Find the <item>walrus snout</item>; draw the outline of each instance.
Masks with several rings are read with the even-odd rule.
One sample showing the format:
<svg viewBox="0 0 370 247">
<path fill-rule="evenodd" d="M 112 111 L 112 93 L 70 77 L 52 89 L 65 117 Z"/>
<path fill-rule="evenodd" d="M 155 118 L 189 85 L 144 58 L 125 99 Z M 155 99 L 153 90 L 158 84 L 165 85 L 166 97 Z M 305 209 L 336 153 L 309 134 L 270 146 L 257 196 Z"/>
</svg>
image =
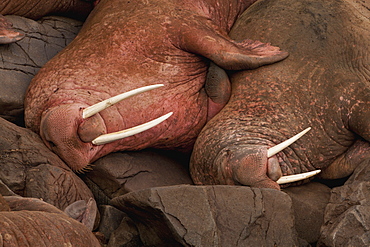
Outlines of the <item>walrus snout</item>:
<svg viewBox="0 0 370 247">
<path fill-rule="evenodd" d="M 60 105 L 50 108 L 42 114 L 40 129 L 40 135 L 46 146 L 60 157 L 73 171 L 83 171 L 94 158 L 97 153 L 101 148 L 92 144 L 91 142 L 85 143 L 80 137 L 78 133 L 79 127 L 83 121 L 82 116 L 82 109 L 86 107 L 78 104 L 63 104 L 65 105 Z"/>
</svg>

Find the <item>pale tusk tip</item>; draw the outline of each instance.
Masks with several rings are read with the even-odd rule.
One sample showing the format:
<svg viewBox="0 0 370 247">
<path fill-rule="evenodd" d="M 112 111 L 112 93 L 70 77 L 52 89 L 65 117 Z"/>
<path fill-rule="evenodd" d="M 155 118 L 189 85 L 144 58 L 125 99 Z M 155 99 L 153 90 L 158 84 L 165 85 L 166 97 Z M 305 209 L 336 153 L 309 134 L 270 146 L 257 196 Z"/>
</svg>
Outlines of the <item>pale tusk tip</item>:
<svg viewBox="0 0 370 247">
<path fill-rule="evenodd" d="M 86 108 L 82 111 L 82 118 L 85 119 L 90 117 L 111 106 L 123 100 L 138 94 L 164 86 L 164 84 L 155 84 L 147 86 L 146 86 L 135 89 L 132 90 L 115 96 L 102 101 L 96 104 L 90 106 Z"/>
<path fill-rule="evenodd" d="M 308 172 L 299 174 L 284 176 L 277 180 L 276 183 L 280 184 L 284 184 L 289 183 L 300 181 L 311 177 L 316 175 L 322 171 L 319 169 L 317 170 Z"/>
<path fill-rule="evenodd" d="M 311 130 L 311 127 L 309 127 L 294 136 L 283 142 L 272 147 L 267 150 L 267 157 L 269 158 L 286 148 L 299 139 L 304 135 L 310 130 Z"/>
<path fill-rule="evenodd" d="M 166 114 L 153 120 L 143 124 L 124 130 L 107 134 L 102 135 L 96 138 L 92 141 L 92 144 L 97 145 L 101 145 L 105 144 L 125 138 L 142 132 L 147 130 L 161 123 L 170 117 L 173 113 L 174 112 L 170 112 Z"/>
</svg>

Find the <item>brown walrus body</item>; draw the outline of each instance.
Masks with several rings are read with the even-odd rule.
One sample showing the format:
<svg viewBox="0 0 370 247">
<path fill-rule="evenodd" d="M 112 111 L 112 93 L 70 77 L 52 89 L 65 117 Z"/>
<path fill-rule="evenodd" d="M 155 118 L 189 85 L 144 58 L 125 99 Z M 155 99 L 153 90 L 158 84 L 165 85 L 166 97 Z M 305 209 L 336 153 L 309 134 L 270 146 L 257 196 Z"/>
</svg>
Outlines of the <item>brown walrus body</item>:
<svg viewBox="0 0 370 247">
<path fill-rule="evenodd" d="M 239 71 L 231 75 L 232 95 L 226 106 L 204 127 L 197 140 L 192 155 L 190 169 L 195 184 L 233 184 L 260 187 L 279 188 L 277 181 L 280 175 L 291 175 L 321 169 L 321 176 L 328 178 L 339 178 L 349 176 L 357 165 L 370 157 L 370 124 L 369 120 L 370 110 L 370 7 L 368 3 L 351 0 L 320 1 L 304 0 L 261 0 L 251 7 L 239 18 L 230 33 L 230 37 L 240 41 L 249 36 L 245 31 L 258 30 L 252 34 L 254 39 L 266 39 L 289 51 L 289 58 L 279 63 L 262 67 L 252 71 Z M 308 127 L 312 128 L 305 136 L 282 151 L 269 156 L 268 151 L 274 146 L 293 136 Z"/>
<path fill-rule="evenodd" d="M 212 117 L 226 102 L 220 102 L 207 96 L 204 86 L 208 65 L 206 58 L 210 59 L 225 69 L 250 69 L 278 61 L 285 58 L 288 54 L 275 47 L 256 42 L 235 43 L 228 38 L 227 33 L 240 13 L 255 1 L 225 1 L 210 0 L 206 1 L 169 1 L 165 0 L 141 1 L 102 0 L 95 8 L 74 41 L 44 66 L 32 81 L 26 97 L 25 112 L 26 125 L 41 135 L 46 144 L 62 158 L 72 169 L 79 170 L 91 162 L 111 152 L 119 150 L 136 150 L 149 147 L 189 149 L 208 118 Z M 170 112 L 174 112 L 171 117 L 157 126 L 142 133 L 108 144 L 97 146 L 90 141 L 102 134 L 114 132 L 136 126 Z M 87 119 L 82 119 L 82 110 L 91 105 L 121 93 L 140 87 L 162 82 L 163 87 L 127 99 Z"/>
</svg>

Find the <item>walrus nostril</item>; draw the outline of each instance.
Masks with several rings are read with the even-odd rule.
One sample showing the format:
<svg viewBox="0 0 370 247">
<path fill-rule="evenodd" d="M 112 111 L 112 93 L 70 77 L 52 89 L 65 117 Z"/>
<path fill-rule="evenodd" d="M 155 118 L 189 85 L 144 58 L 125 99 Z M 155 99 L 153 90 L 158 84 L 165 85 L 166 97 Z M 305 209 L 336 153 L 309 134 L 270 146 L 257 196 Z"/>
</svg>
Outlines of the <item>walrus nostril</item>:
<svg viewBox="0 0 370 247">
<path fill-rule="evenodd" d="M 160 87 L 164 86 L 164 84 L 153 84 L 155 85 L 146 86 L 135 89 L 115 96 L 98 103 L 88 107 L 83 110 L 82 117 L 84 119 L 88 118 L 111 106 L 123 100 L 135 95 Z"/>
</svg>

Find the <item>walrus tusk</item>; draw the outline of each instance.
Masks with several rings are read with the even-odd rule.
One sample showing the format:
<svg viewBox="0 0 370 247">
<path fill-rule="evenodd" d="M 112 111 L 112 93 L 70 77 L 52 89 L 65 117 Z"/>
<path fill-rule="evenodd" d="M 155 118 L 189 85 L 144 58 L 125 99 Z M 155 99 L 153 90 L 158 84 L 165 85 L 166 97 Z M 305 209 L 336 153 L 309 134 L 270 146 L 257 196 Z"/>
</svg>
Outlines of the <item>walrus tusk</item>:
<svg viewBox="0 0 370 247">
<path fill-rule="evenodd" d="M 321 172 L 321 170 L 317 170 L 308 172 L 304 173 L 298 174 L 293 175 L 283 176 L 279 179 L 275 182 L 279 184 L 284 184 L 298 181 L 306 179 L 315 175 Z"/>
<path fill-rule="evenodd" d="M 124 130 L 107 134 L 102 135 L 94 139 L 92 142 L 95 145 L 101 145 L 109 143 L 118 140 L 137 134 L 149 129 L 157 125 L 165 120 L 170 117 L 173 113 L 174 112 L 171 112 L 151 121 L 131 128 Z"/>
<path fill-rule="evenodd" d="M 268 149 L 267 157 L 269 158 L 281 151 L 296 141 L 309 131 L 311 128 L 312 127 L 308 127 L 308 128 L 299 133 L 298 134 L 283 142 Z"/>
<path fill-rule="evenodd" d="M 164 86 L 164 84 L 153 84 L 155 85 L 146 86 L 135 89 L 118 95 L 110 98 L 98 103 L 88 107 L 84 109 L 82 114 L 82 118 L 85 119 L 92 116 L 109 107 L 123 100 L 135 95 L 160 87 Z"/>
</svg>

